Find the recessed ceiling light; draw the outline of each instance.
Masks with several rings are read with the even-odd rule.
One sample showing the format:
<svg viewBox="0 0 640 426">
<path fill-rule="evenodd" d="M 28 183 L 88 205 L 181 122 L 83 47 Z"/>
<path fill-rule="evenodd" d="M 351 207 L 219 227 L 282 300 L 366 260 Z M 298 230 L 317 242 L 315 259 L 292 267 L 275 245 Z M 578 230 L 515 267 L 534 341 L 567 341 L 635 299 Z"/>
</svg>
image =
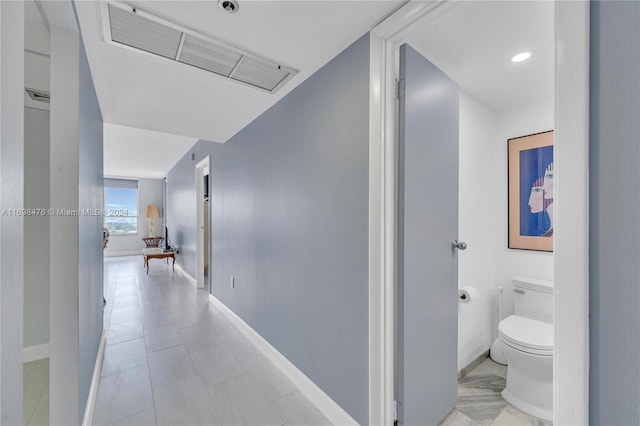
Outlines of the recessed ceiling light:
<svg viewBox="0 0 640 426">
<path fill-rule="evenodd" d="M 233 0 L 220 0 L 218 1 L 219 7 L 220 7 L 224 10 L 230 13 L 234 13 L 238 11 L 239 7 L 237 1 Z"/>
<path fill-rule="evenodd" d="M 511 58 L 511 61 L 515 63 L 522 62 L 530 58 L 531 56 L 531 52 L 523 52 L 516 55 Z"/>
</svg>

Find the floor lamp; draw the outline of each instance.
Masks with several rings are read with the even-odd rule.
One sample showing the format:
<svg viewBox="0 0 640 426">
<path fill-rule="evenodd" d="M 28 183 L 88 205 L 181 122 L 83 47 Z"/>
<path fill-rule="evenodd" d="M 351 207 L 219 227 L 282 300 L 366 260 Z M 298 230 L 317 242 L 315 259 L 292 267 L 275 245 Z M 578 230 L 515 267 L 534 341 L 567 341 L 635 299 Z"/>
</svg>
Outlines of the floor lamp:
<svg viewBox="0 0 640 426">
<path fill-rule="evenodd" d="M 146 218 L 150 218 L 149 231 L 149 237 L 155 237 L 154 217 L 155 218 L 159 218 L 160 216 L 159 207 L 156 205 L 148 205 L 146 209 L 146 213 L 145 216 Z"/>
</svg>

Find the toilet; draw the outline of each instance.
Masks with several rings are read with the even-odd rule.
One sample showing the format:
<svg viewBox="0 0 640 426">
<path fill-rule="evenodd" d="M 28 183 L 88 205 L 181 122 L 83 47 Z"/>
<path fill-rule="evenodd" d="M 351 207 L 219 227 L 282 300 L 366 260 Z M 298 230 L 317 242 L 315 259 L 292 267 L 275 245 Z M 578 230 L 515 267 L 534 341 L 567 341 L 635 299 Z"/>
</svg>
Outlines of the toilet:
<svg viewBox="0 0 640 426">
<path fill-rule="evenodd" d="M 507 362 L 507 377 L 506 386 L 502 393 L 503 399 L 523 412 L 550 423 L 553 418 L 553 282 L 529 277 L 512 277 L 514 297 L 514 315 L 510 315 L 499 323 L 498 332 Z"/>
</svg>

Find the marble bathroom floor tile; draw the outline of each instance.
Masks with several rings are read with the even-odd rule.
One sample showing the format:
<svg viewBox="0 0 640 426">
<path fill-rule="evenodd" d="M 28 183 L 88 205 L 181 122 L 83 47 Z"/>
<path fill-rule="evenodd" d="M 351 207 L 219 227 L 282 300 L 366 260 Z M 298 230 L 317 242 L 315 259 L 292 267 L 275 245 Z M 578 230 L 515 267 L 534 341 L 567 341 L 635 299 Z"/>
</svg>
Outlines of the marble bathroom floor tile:
<svg viewBox="0 0 640 426">
<path fill-rule="evenodd" d="M 491 426 L 545 426 L 547 423 L 532 417 L 522 412 L 511 405 L 507 405 L 495 419 L 491 424 Z"/>
<path fill-rule="evenodd" d="M 438 426 L 479 426 L 479 423 L 477 423 L 473 420 L 455 408 L 449 415 L 438 424 Z"/>
<path fill-rule="evenodd" d="M 469 417 L 482 426 L 487 426 L 491 424 L 496 417 L 500 414 L 507 404 L 498 393 L 498 395 L 476 395 L 463 400 L 464 397 L 459 397 L 458 401 L 457 410 Z"/>
<path fill-rule="evenodd" d="M 550 426 L 522 412 L 510 405 L 502 398 L 501 393 L 506 385 L 506 375 L 507 367 L 496 363 L 488 359 L 458 382 L 458 402 L 455 411 L 443 421 L 443 425 L 457 426 L 459 421 L 461 425 L 467 425 L 467 419 L 471 419 L 473 425 L 490 426 Z M 449 417 L 463 415 L 454 421 Z"/>
<path fill-rule="evenodd" d="M 460 381 L 458 388 L 458 397 L 457 410 L 481 425 L 485 426 L 490 425 L 493 420 L 499 415 L 506 405 L 506 401 L 502 398 L 501 393 L 506 384 L 504 379 L 493 374 L 488 374 L 481 372 L 477 373 L 474 371 Z"/>
<path fill-rule="evenodd" d="M 459 382 L 459 395 L 464 396 L 479 394 L 499 394 L 506 387 L 506 379 L 491 373 L 477 373 L 473 372 Z"/>
<path fill-rule="evenodd" d="M 496 363 L 489 358 L 488 357 L 485 361 L 472 371 L 472 373 L 480 373 L 493 374 L 503 378 L 506 380 L 507 374 L 507 366 Z"/>
</svg>

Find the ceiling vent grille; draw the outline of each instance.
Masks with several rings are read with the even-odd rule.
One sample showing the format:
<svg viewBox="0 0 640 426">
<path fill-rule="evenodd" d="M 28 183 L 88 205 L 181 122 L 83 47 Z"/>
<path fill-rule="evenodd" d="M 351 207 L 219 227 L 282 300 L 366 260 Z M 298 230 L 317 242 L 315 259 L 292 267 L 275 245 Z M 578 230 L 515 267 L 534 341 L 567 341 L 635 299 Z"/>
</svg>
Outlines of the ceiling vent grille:
<svg viewBox="0 0 640 426">
<path fill-rule="evenodd" d="M 121 46 L 159 56 L 208 71 L 227 78 L 273 93 L 280 88 L 295 75 L 298 71 L 250 53 L 156 17 L 138 9 L 118 2 L 101 2 L 100 7 L 103 30 L 105 41 Z"/>
<path fill-rule="evenodd" d="M 40 102 L 50 103 L 50 93 L 45 91 L 27 88 L 25 88 L 26 93 L 29 95 L 32 100 Z"/>
</svg>

